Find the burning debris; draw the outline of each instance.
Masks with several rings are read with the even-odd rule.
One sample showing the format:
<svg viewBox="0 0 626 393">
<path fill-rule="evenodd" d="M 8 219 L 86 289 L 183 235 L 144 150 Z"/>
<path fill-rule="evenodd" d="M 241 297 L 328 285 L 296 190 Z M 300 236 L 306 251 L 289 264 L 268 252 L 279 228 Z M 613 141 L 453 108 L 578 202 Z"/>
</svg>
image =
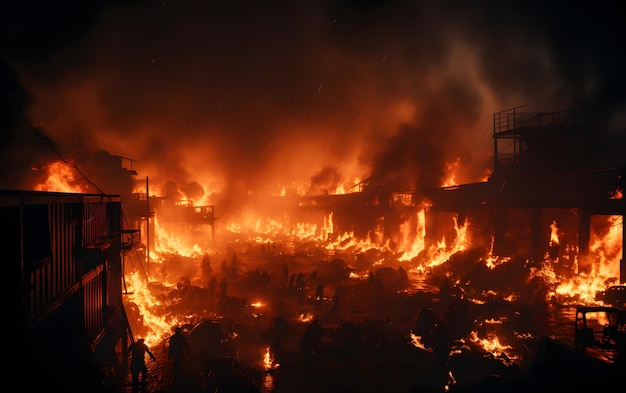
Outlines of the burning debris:
<svg viewBox="0 0 626 393">
<path fill-rule="evenodd" d="M 354 375 L 356 380 L 384 384 L 392 391 L 423 386 L 426 382 L 459 389 L 495 376 L 519 379 L 530 374 L 543 337 L 572 335 L 570 323 L 561 319 L 574 304 L 601 304 L 594 300 L 580 297 L 573 285 L 586 286 L 574 271 L 556 273 L 548 253 L 542 262 L 519 258 L 495 258 L 485 249 L 465 244 L 439 264 L 422 255 L 406 262 L 396 259 L 402 252 L 391 253 L 387 246 L 377 247 L 372 243 L 365 252 L 359 242 L 339 241 L 335 250 L 331 241 L 310 240 L 289 244 L 237 241 L 230 243 L 230 254 L 196 254 L 194 258 L 163 257 L 171 270 L 184 266 L 196 266 L 195 276 L 181 277 L 175 285 L 161 285 L 159 306 L 144 304 L 142 311 L 168 323 L 160 326 L 185 325 L 196 342 L 196 356 L 235 358 L 249 380 L 261 387 L 263 375 L 273 377 L 269 390 L 279 391 L 299 378 L 310 377 L 314 371 L 304 371 L 303 367 L 323 372 L 328 384 L 340 384 L 340 376 Z M 157 343 L 165 330 L 148 322 L 141 329 Z M 204 325 L 216 326 L 215 333 L 200 336 L 199 329 Z M 198 350 L 206 345 L 202 340 L 216 343 L 210 350 Z M 214 262 L 208 270 L 207 261 L 221 261 L 220 268 Z M 438 364 L 446 370 L 428 369 Z M 141 275 L 134 275 L 132 280 L 142 280 Z M 129 302 L 138 301 L 129 296 Z"/>
<path fill-rule="evenodd" d="M 10 4 L 6 58 L 0 64 L 5 84 L 2 155 L 2 188 L 120 195 L 124 206 L 124 229 L 142 237 L 123 256 L 126 312 L 134 335 L 145 337 L 150 347 L 161 346 L 173 326 L 183 326 L 194 352 L 186 363 L 192 388 L 207 389 L 235 381 L 270 391 L 336 390 L 366 385 L 374 390 L 448 390 L 496 376 L 517 378 L 531 374 L 545 337 L 569 335 L 572 307 L 622 305 L 616 294 L 623 285 L 623 81 L 619 13 L 586 8 L 583 19 L 575 7 L 502 6 L 488 9 L 431 4 L 403 7 L 378 4 L 283 4 L 280 10 L 207 4 L 126 7 L 105 3 L 73 9 Z M 583 109 L 536 113 L 515 105 L 521 100 L 549 107 L 567 106 Z"/>
</svg>

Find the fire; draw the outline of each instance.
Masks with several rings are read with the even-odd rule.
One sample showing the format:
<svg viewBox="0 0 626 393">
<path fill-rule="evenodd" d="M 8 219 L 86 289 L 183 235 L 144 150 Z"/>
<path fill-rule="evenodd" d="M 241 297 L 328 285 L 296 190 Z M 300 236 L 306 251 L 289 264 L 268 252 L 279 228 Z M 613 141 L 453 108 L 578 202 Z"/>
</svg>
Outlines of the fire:
<svg viewBox="0 0 626 393">
<path fill-rule="evenodd" d="M 423 337 L 415 335 L 412 331 L 409 336 L 411 340 L 412 345 L 428 352 L 433 352 L 432 348 L 428 348 L 421 342 L 422 338 Z"/>
<path fill-rule="evenodd" d="M 154 217 L 155 239 L 154 250 L 156 254 L 174 253 L 186 257 L 196 257 L 204 254 L 205 252 L 194 240 L 184 236 L 187 233 L 178 231 L 171 231 L 166 227 L 160 224 L 159 219 Z M 153 262 L 157 262 L 156 256 Z"/>
<path fill-rule="evenodd" d="M 327 239 L 328 235 L 334 233 L 333 214 L 333 212 L 330 212 L 328 216 L 324 218 L 324 222 L 323 231 L 322 235 L 323 235 L 322 239 Z"/>
<path fill-rule="evenodd" d="M 313 314 L 307 313 L 305 314 L 300 314 L 298 320 L 299 318 L 299 321 L 307 323 L 308 322 L 310 322 L 315 318 Z"/>
<path fill-rule="evenodd" d="M 450 163 L 447 164 L 446 168 L 448 172 L 448 178 L 443 182 L 442 187 L 448 187 L 458 185 L 458 183 L 456 179 L 457 174 L 461 166 L 461 158 L 457 157 L 454 162 Z"/>
<path fill-rule="evenodd" d="M 281 365 L 277 363 L 276 364 L 275 360 L 272 355 L 270 349 L 270 347 L 266 347 L 265 353 L 263 359 L 264 369 L 267 371 L 272 370 L 277 368 Z"/>
<path fill-rule="evenodd" d="M 486 338 L 480 338 L 477 332 L 472 331 L 470 335 L 470 340 L 481 347 L 487 352 L 493 354 L 495 358 L 516 359 L 510 355 L 511 346 L 500 343 L 500 339 L 495 335 L 491 335 Z"/>
<path fill-rule="evenodd" d="M 556 220 L 553 220 L 550 226 L 551 232 L 549 245 L 550 247 L 554 247 L 560 245 L 560 243 L 558 235 L 558 228 Z"/>
<path fill-rule="evenodd" d="M 413 227 L 410 222 L 403 223 L 400 227 L 400 232 L 402 235 L 400 245 L 402 253 L 398 260 L 403 261 L 408 261 L 418 256 L 426 248 L 425 241 L 425 209 L 421 209 L 417 214 L 416 225 Z M 446 238 L 441 239 L 436 245 L 430 247 L 427 251 L 429 262 L 427 267 L 431 267 L 437 266 L 446 262 L 450 256 L 471 246 L 468 233 L 469 221 L 460 227 L 457 219 L 453 218 L 453 225 L 456 236 L 452 241 L 450 245 L 446 245 Z M 418 266 L 417 268 L 418 272 L 427 266 Z M 413 240 L 409 240 L 412 236 Z"/>
<path fill-rule="evenodd" d="M 440 241 L 437 246 L 429 250 L 432 259 L 429 265 L 431 267 L 440 265 L 446 262 L 450 256 L 460 251 L 466 250 L 468 243 L 468 239 L 467 230 L 470 222 L 466 222 L 463 226 L 458 226 L 458 220 L 455 218 L 453 219 L 456 236 L 449 248 L 446 244 L 445 238 Z"/>
<path fill-rule="evenodd" d="M 354 232 L 350 231 L 338 236 L 336 240 L 327 244 L 326 247 L 329 250 L 354 250 L 360 252 L 364 252 L 368 250 L 374 249 L 383 250 L 389 250 L 389 244 L 388 240 L 384 245 L 379 245 L 374 242 L 370 240 L 369 236 L 364 239 L 359 239 L 355 237 Z"/>
<path fill-rule="evenodd" d="M 246 233 L 251 234 L 255 234 L 254 240 L 258 243 L 262 243 L 270 240 L 275 237 L 291 237 L 299 239 L 317 239 L 322 236 L 316 224 L 304 222 L 291 222 L 286 218 L 282 222 L 273 218 L 262 218 L 249 211 L 244 213 L 240 220 L 231 222 L 226 225 L 226 230 L 232 233 L 242 234 Z M 327 231 L 326 225 L 321 231 Z"/>
<path fill-rule="evenodd" d="M 584 257 L 590 260 L 591 264 L 589 271 L 582 271 L 570 278 L 560 276 L 554 272 L 554 265 L 548 261 L 544 261 L 541 274 L 551 282 L 556 284 L 555 294 L 565 303 L 592 305 L 597 305 L 601 303 L 595 300 L 596 293 L 603 290 L 608 286 L 614 284 L 619 276 L 619 267 L 622 256 L 622 242 L 623 224 L 621 216 L 605 216 L 603 225 L 596 225 L 596 231 L 592 233 L 592 239 L 589 249 L 589 255 Z M 550 244 L 554 244 L 552 237 L 555 231 L 553 228 Z"/>
<path fill-rule="evenodd" d="M 163 315 L 157 315 L 157 311 L 163 304 L 153 295 L 148 287 L 148 282 L 140 276 L 139 272 L 135 272 L 126 276 L 128 293 L 125 299 L 126 305 L 132 303 L 137 305 L 141 311 L 141 320 L 142 326 L 135 330 L 135 335 L 144 337 L 148 345 L 155 345 L 159 343 L 170 334 L 172 326 L 181 325 L 189 321 L 179 320 L 178 317 L 169 314 Z"/>
<path fill-rule="evenodd" d="M 622 216 L 615 215 L 606 217 L 606 223 L 602 226 L 596 227 L 595 239 L 590 246 L 590 252 L 597 257 L 593 268 L 597 269 L 596 274 L 608 277 L 619 277 L 619 265 L 620 261 L 623 257 L 622 243 L 623 229 L 623 221 Z"/>
<path fill-rule="evenodd" d="M 80 193 L 84 193 L 88 191 L 83 187 L 82 183 L 77 181 L 74 176 L 74 172 L 68 164 L 62 161 L 55 161 L 48 164 L 45 168 L 47 175 L 46 180 L 42 183 L 35 186 L 33 190 L 40 191 L 67 192 Z"/>
<path fill-rule="evenodd" d="M 420 209 L 417 214 L 415 227 L 410 221 L 402 223 L 400 227 L 400 231 L 401 237 L 399 246 L 404 252 L 399 259 L 401 261 L 409 261 L 418 255 L 425 247 L 425 241 L 424 241 L 426 233 L 425 226 L 425 209 Z"/>
</svg>

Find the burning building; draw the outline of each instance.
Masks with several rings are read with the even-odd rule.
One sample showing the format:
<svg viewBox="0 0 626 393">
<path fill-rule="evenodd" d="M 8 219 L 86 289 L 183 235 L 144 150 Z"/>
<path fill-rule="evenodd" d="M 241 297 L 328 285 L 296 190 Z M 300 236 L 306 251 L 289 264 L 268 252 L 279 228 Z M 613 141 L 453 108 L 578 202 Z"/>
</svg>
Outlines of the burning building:
<svg viewBox="0 0 626 393">
<path fill-rule="evenodd" d="M 106 195 L 121 204 L 120 263 L 122 297 L 132 336 L 141 335 L 158 348 L 173 325 L 185 326 L 190 337 L 201 319 L 220 319 L 228 343 L 236 342 L 241 360 L 268 362 L 257 367 L 270 374 L 299 364 L 297 339 L 286 337 L 287 343 L 267 341 L 270 317 L 283 315 L 299 335 L 313 318 L 335 334 L 334 339 L 307 346 L 305 353 L 341 354 L 353 321 L 370 339 L 365 363 L 344 372 L 377 377 L 364 381 L 374 387 L 389 381 L 377 369 L 402 378 L 431 360 L 433 337 L 427 338 L 415 322 L 448 315 L 455 328 L 453 374 L 459 383 L 486 375 L 467 366 L 487 351 L 498 364 L 486 374 L 500 374 L 502 364 L 522 363 L 554 325 L 573 323 L 573 304 L 597 304 L 618 295 L 623 279 L 623 123 L 624 117 L 623 24 L 614 5 L 587 7 L 523 4 L 485 7 L 439 3 L 328 2 L 245 7 L 193 1 L 184 5 L 168 2 L 132 6 L 110 3 L 47 5 L 13 1 L 7 8 L 5 55 L 0 65 L 7 94 L 2 96 L 2 166 L 1 189 L 68 193 L 67 199 Z M 62 291 L 48 291 L 44 262 L 21 272 L 37 281 L 45 299 L 65 300 Z M 538 108 L 590 108 L 589 119 L 583 111 L 528 112 L 521 107 L 495 112 L 525 101 Z M 71 255 L 52 255 L 50 266 L 83 265 Z M 48 213 L 49 244 L 63 238 L 57 234 L 55 214 Z M 325 355 L 319 369 L 332 375 L 337 363 Z M 91 353 L 92 335 L 85 333 L 80 359 Z M 346 350 L 342 367 L 359 358 Z M 284 347 L 282 362 L 268 360 Z M 48 231 L 32 229 L 44 243 Z M 30 283 L 21 282 L 24 293 L 31 294 Z M 406 386 L 419 386 L 420 380 L 404 381 Z M 24 325 L 37 325 L 27 313 Z M 13 201 L 11 209 L 30 210 Z M 507 346 L 520 350 L 522 354 L 502 350 Z M 53 213 L 58 207 L 43 203 Z"/>
<path fill-rule="evenodd" d="M 541 261 L 547 253 L 551 259 L 566 264 L 577 272 L 588 272 L 593 269 L 594 257 L 587 257 L 593 246 L 591 236 L 595 239 L 605 237 L 601 227 L 617 229 L 618 246 L 604 255 L 613 261 L 612 278 L 616 283 L 624 282 L 625 269 L 621 255 L 624 234 L 620 229 L 624 213 L 623 185 L 624 167 L 619 158 L 614 159 L 605 157 L 611 164 L 590 160 L 594 150 L 602 147 L 594 145 L 591 134 L 591 126 L 582 112 L 571 110 L 545 113 L 525 112 L 522 107 L 494 113 L 493 123 L 494 155 L 493 170 L 487 181 L 431 189 L 399 190 L 384 182 L 363 182 L 358 192 L 336 195 L 323 195 L 300 198 L 298 202 L 300 209 L 321 210 L 326 215 L 332 213 L 334 227 L 339 233 L 350 232 L 379 244 L 398 239 L 398 230 L 404 221 L 417 218 L 417 211 L 424 210 L 423 224 L 426 244 L 431 245 L 450 235 L 456 236 L 453 226 L 463 227 L 467 222 L 474 246 L 489 247 L 494 255 L 515 255 Z"/>
<path fill-rule="evenodd" d="M 515 109 L 494 114 L 494 169 L 488 181 L 433 189 L 400 190 L 382 179 L 370 178 L 359 183 L 356 191 L 337 195 L 276 196 L 265 202 L 253 197 L 255 207 L 263 206 L 273 226 L 249 228 L 225 227 L 216 231 L 215 206 L 197 206 L 191 201 L 150 195 L 148 178 L 142 186 L 133 169 L 120 168 L 126 184 L 134 184 L 119 196 L 38 192 L 5 192 L 5 216 L 21 229 L 6 247 L 16 248 L 15 260 L 22 260 L 23 295 L 20 301 L 24 337 L 35 358 L 47 359 L 40 351 L 64 354 L 64 361 L 40 365 L 47 372 L 78 384 L 103 380 L 77 381 L 63 371 L 80 366 L 97 373 L 107 368 L 125 370 L 125 348 L 137 336 L 148 336 L 152 345 L 158 345 L 171 326 L 187 326 L 187 333 L 196 347 L 204 345 L 198 329 L 207 318 L 222 322 L 220 345 L 212 350 L 232 354 L 222 344 L 228 341 L 247 364 L 278 355 L 262 337 L 274 328 L 263 323 L 265 313 L 294 318 L 302 330 L 312 318 L 344 328 L 347 320 L 373 321 L 391 315 L 416 348 L 433 351 L 427 331 L 420 331 L 422 314 L 437 303 L 434 322 L 451 312 L 452 323 L 459 308 L 468 312 L 467 331 L 454 333 L 487 348 L 509 360 L 496 360 L 509 368 L 520 354 L 502 352 L 507 345 L 498 342 L 493 324 L 514 324 L 530 330 L 527 302 L 549 302 L 550 296 L 565 304 L 604 304 L 593 295 L 610 286 L 623 283 L 623 218 L 622 179 L 624 167 L 583 165 L 577 155 L 588 151 L 587 128 L 574 123 L 576 112 L 528 113 Z M 244 324 L 255 324 L 260 341 L 241 344 Z M 488 282 L 498 269 L 515 269 L 516 277 Z M 460 363 L 454 371 L 458 380 L 475 378 Z M 229 282 L 229 289 L 210 287 L 216 277 Z M 197 243 L 191 246 L 178 240 L 186 230 Z M 69 337 L 58 332 L 68 323 L 78 326 Z M 418 293 L 429 293 L 430 304 L 414 299 Z M 502 301 L 506 318 L 490 308 Z M 526 288 L 543 275 L 545 287 Z M 291 270 L 293 278 L 283 276 L 282 268 Z M 449 329 L 462 329 L 458 319 Z M 408 357 L 407 363 L 429 361 Z M 396 331 L 393 339 L 402 342 L 402 334 Z M 616 236 L 617 244 L 601 244 Z M 474 324 L 482 326 L 483 333 L 471 329 Z M 387 292 L 376 292 L 374 281 Z M 74 344 L 72 351 L 66 350 L 67 341 Z M 31 250 L 48 251 L 31 256 Z M 502 140 L 512 139 L 502 150 Z M 221 270 L 211 261 L 221 260 Z M 309 256 L 297 256 L 307 248 Z"/>
</svg>

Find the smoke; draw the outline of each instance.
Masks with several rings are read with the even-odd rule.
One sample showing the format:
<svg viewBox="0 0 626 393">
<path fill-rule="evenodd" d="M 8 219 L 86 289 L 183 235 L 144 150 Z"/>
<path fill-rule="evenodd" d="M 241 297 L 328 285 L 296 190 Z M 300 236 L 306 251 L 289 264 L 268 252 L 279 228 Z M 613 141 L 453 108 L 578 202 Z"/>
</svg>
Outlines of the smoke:
<svg viewBox="0 0 626 393">
<path fill-rule="evenodd" d="M 42 143 L 14 106 L 17 101 L 29 122 L 53 140 L 68 134 L 78 134 L 85 149 L 100 149 L 132 159 L 139 176 L 148 176 L 158 191 L 221 206 L 222 210 L 236 210 L 248 195 L 276 194 L 284 189 L 314 192 L 372 176 L 383 178 L 405 189 L 441 186 L 449 163 L 460 160 L 459 183 L 479 181 L 490 166 L 492 113 L 524 104 L 532 111 L 549 111 L 574 108 L 592 111 L 599 125 L 612 128 L 625 119 L 624 28 L 616 3 L 606 2 L 553 4 L 473 2 L 453 5 L 445 2 L 324 1 L 320 2 L 207 2 L 203 1 L 69 2 L 48 5 L 29 1 L 14 1 L 5 6 L 2 36 L 4 57 L 3 74 L 3 152 L 5 168 L 17 154 L 23 162 L 19 170 L 41 169 L 43 156 L 33 147 Z M 2 178 L 4 188 L 28 187 L 28 178 L 15 173 Z"/>
</svg>

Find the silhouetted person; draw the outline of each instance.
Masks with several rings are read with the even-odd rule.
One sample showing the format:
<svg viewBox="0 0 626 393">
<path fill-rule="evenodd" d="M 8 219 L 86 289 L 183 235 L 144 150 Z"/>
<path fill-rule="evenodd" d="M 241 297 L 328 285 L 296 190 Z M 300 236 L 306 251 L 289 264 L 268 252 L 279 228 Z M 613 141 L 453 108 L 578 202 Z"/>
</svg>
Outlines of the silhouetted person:
<svg viewBox="0 0 626 393">
<path fill-rule="evenodd" d="M 361 391 L 360 386 L 359 377 L 357 369 L 357 365 L 351 362 L 343 368 L 340 383 L 339 390 L 337 391 L 344 393 L 357 393 Z"/>
<path fill-rule="evenodd" d="M 261 285 L 263 290 L 265 290 L 269 287 L 270 283 L 270 277 L 268 272 L 266 271 L 268 270 L 263 269 L 261 273 Z"/>
<path fill-rule="evenodd" d="M 288 321 L 282 316 L 278 315 L 272 319 L 272 324 L 270 328 L 271 337 L 278 336 L 282 338 L 286 337 L 287 333 L 288 333 L 289 329 Z"/>
<path fill-rule="evenodd" d="M 339 311 L 340 303 L 342 300 L 343 295 L 342 293 L 342 289 L 341 287 L 337 287 L 335 290 L 335 294 L 332 300 L 333 300 L 333 308 L 332 308 L 335 312 Z"/>
<path fill-rule="evenodd" d="M 280 335 L 276 335 L 272 340 L 270 347 L 270 351 L 272 358 L 272 364 L 281 364 L 284 360 L 287 349 L 286 345 L 282 343 Z"/>
<path fill-rule="evenodd" d="M 435 329 L 437 325 L 438 320 L 436 314 L 432 308 L 428 307 L 421 310 L 413 328 L 413 333 L 421 338 L 421 342 L 425 347 L 429 348 L 433 348 L 435 344 Z"/>
<path fill-rule="evenodd" d="M 227 276 L 228 274 L 228 263 L 226 259 L 227 258 L 223 258 L 220 265 L 221 269 L 221 273 L 223 277 Z"/>
<path fill-rule="evenodd" d="M 237 255 L 234 252 L 231 258 L 231 263 L 229 269 L 229 271 L 230 277 L 235 278 L 238 276 L 239 270 L 239 263 Z"/>
<path fill-rule="evenodd" d="M 319 323 L 316 318 L 311 323 L 307 328 L 303 336 L 300 341 L 300 348 L 304 357 L 307 361 L 318 354 L 320 350 L 321 345 L 321 341 L 324 334 L 324 329 Z"/>
<path fill-rule="evenodd" d="M 301 272 L 299 272 L 296 277 L 295 284 L 297 290 L 303 290 L 306 288 L 306 284 L 303 273 Z"/>
<path fill-rule="evenodd" d="M 168 359 L 172 359 L 174 367 L 174 377 L 179 377 L 182 363 L 185 354 L 189 355 L 189 347 L 186 338 L 182 332 L 182 328 L 176 326 L 175 332 L 169 339 Z"/>
<path fill-rule="evenodd" d="M 215 276 L 212 276 L 210 280 L 208 285 L 209 289 L 209 295 L 212 300 L 215 296 L 215 294 L 217 286 L 217 280 Z"/>
<path fill-rule="evenodd" d="M 225 278 L 222 278 L 221 282 L 220 283 L 220 296 L 225 297 L 227 296 L 228 284 Z"/>
<path fill-rule="evenodd" d="M 311 274 L 309 279 L 312 283 L 316 283 L 318 278 L 318 274 L 316 269 L 314 269 Z"/>
<path fill-rule="evenodd" d="M 139 384 L 146 385 L 147 367 L 145 361 L 145 354 L 147 353 L 154 362 L 156 359 L 145 343 L 145 339 L 141 338 L 129 346 L 128 353 L 131 358 L 130 368 L 132 379 L 133 390 L 134 392 L 138 391 Z"/>
<path fill-rule="evenodd" d="M 288 285 L 289 281 L 289 272 L 288 265 L 285 265 L 282 271 L 281 282 L 282 280 L 282 285 Z"/>
<path fill-rule="evenodd" d="M 323 284 L 319 284 L 316 286 L 315 299 L 316 300 L 323 300 L 324 286 Z"/>
<path fill-rule="evenodd" d="M 407 288 L 409 285 L 409 281 L 407 272 L 403 268 L 402 266 L 399 266 L 397 270 L 399 276 L 401 289 L 402 288 Z"/>
<path fill-rule="evenodd" d="M 213 274 L 213 270 L 211 266 L 210 259 L 208 253 L 203 256 L 201 266 L 202 272 L 204 276 L 205 277 L 209 277 Z"/>
<path fill-rule="evenodd" d="M 434 329 L 435 339 L 434 350 L 436 365 L 436 374 L 435 376 L 437 383 L 444 387 L 448 384 L 450 345 L 448 338 L 448 330 L 441 322 L 437 322 Z"/>
</svg>

